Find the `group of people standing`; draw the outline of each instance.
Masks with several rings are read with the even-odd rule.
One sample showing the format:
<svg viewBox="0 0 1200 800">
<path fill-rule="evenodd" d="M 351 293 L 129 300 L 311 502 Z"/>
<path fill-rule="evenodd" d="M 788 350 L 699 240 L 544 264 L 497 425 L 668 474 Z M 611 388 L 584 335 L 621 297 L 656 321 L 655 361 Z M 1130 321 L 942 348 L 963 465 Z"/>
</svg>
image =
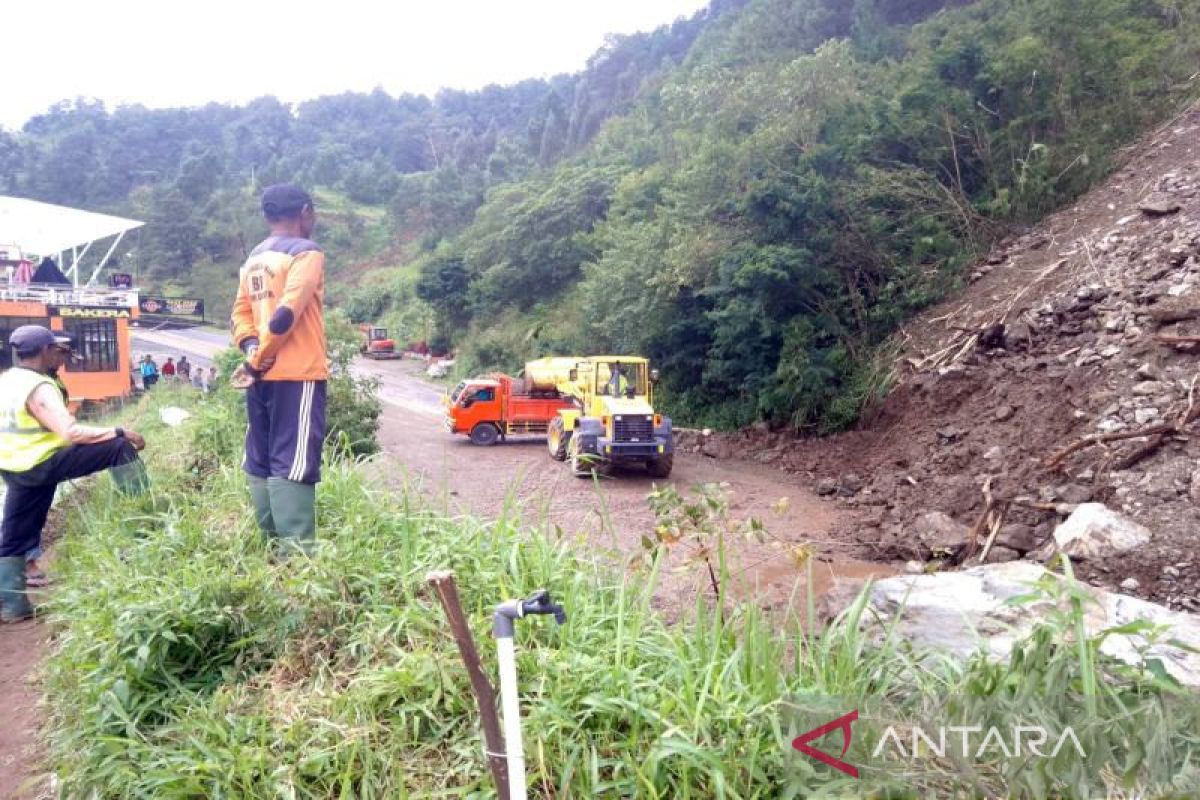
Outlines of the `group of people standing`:
<svg viewBox="0 0 1200 800">
<path fill-rule="evenodd" d="M 297 185 L 283 184 L 267 187 L 262 197 L 262 211 L 271 234 L 252 251 L 241 270 L 232 315 L 233 341 L 246 360 L 228 377 L 231 386 L 246 391 L 247 427 L 243 464 L 256 525 L 280 559 L 313 553 L 316 529 L 315 489 L 320 477 L 328 368 L 323 311 L 324 253 L 311 239 L 316 219 L 312 198 Z M 41 577 L 35 560 L 40 551 L 42 530 L 59 482 L 107 470 L 118 492 L 134 495 L 148 490 L 150 481 L 138 454 L 147 444 L 141 435 L 127 428 L 83 425 L 70 412 L 57 374 L 71 356 L 74 342 L 69 336 L 35 324 L 14 329 L 7 342 L 14 355 L 14 367 L 0 374 L 0 476 L 7 490 L 0 527 L 0 622 L 20 622 L 36 614 L 27 593 L 30 577 Z M 211 389 L 218 372 L 169 357 L 161 369 L 148 354 L 138 366 L 147 389 L 160 379 L 183 380 Z"/>
<path fill-rule="evenodd" d="M 182 356 L 177 364 L 170 355 L 160 369 L 152 355 L 147 354 L 142 357 L 139 367 L 144 388 L 148 390 L 162 378 L 169 382 L 177 381 L 191 384 L 193 388 L 206 392 L 215 388 L 218 372 L 215 364 L 206 369 L 202 366 L 194 365 L 189 362 L 186 356 Z"/>
</svg>

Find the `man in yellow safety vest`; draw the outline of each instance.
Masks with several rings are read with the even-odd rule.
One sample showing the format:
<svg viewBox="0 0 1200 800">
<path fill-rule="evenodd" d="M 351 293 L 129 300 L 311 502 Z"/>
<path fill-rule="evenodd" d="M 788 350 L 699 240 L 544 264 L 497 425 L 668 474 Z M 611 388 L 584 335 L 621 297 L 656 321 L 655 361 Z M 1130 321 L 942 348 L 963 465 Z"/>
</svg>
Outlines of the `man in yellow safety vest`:
<svg viewBox="0 0 1200 800">
<path fill-rule="evenodd" d="M 6 490 L 0 534 L 0 623 L 31 618 L 33 609 L 26 594 L 25 555 L 40 544 L 42 530 L 59 482 L 108 469 L 120 491 L 140 494 L 149 482 L 137 453 L 146 446 L 142 436 L 128 429 L 80 425 L 69 412 L 56 379 L 58 371 L 70 356 L 70 338 L 38 325 L 26 325 L 13 330 L 8 343 L 14 352 L 15 366 L 0 375 L 0 471 Z"/>
</svg>

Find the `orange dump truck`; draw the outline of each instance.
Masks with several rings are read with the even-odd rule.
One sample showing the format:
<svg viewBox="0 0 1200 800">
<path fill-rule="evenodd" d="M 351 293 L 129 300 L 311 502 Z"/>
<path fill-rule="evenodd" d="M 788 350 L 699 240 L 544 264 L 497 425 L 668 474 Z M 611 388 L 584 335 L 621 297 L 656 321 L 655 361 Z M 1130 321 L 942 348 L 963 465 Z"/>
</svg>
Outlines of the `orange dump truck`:
<svg viewBox="0 0 1200 800">
<path fill-rule="evenodd" d="M 560 410 L 573 407 L 573 402 L 557 390 L 555 375 L 531 370 L 527 369 L 525 378 L 517 378 L 498 373 L 460 382 L 447 398 L 444 425 L 449 432 L 468 435 L 473 443 L 479 445 L 492 445 L 510 435 L 529 434 L 546 435 L 550 421 L 558 416 Z"/>
</svg>

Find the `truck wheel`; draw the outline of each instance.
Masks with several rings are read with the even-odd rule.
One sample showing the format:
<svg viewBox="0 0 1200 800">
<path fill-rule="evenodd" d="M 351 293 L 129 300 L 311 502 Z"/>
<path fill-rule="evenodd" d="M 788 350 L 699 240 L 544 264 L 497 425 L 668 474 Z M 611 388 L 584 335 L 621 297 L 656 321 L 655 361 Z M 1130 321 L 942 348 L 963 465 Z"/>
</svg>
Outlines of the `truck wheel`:
<svg viewBox="0 0 1200 800">
<path fill-rule="evenodd" d="M 565 430 L 565 426 L 561 417 L 556 417 L 549 422 L 547 437 L 547 444 L 550 457 L 557 461 L 565 461 L 567 457 L 568 445 L 571 438 L 571 432 Z"/>
<path fill-rule="evenodd" d="M 470 439 L 473 444 L 484 446 L 490 446 L 495 444 L 500 437 L 500 432 L 494 424 L 488 422 L 484 422 L 476 425 L 470 432 Z"/>
<path fill-rule="evenodd" d="M 665 478 L 669 477 L 673 467 L 673 453 L 667 453 L 655 459 L 651 460 L 647 463 L 647 470 L 650 475 L 655 478 Z"/>
</svg>

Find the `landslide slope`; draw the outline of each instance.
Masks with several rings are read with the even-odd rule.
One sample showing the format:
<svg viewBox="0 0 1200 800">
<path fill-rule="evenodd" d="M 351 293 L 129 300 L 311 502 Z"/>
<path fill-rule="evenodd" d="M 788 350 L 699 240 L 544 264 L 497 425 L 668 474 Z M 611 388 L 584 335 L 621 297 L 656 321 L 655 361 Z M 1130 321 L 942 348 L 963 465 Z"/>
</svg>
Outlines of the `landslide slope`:
<svg viewBox="0 0 1200 800">
<path fill-rule="evenodd" d="M 1200 560 L 1195 557 L 1200 518 L 1200 423 L 1181 423 L 1194 402 L 1200 405 L 1200 345 L 1163 343 L 1162 337 L 1200 334 L 1200 108 L 1198 104 L 1125 150 L 1123 165 L 1079 202 L 1002 241 L 971 273 L 971 281 L 960 293 L 914 320 L 897 336 L 896 388 L 856 430 L 817 441 L 759 429 L 691 444 L 706 451 L 733 450 L 740 457 L 774 464 L 803 475 L 834 501 L 862 511 L 842 532 L 856 551 L 877 559 L 925 559 L 939 536 L 981 525 L 986 510 L 1006 508 L 993 558 L 1035 558 L 1065 514 L 1078 502 L 1099 501 L 1151 528 L 1151 543 L 1119 559 L 1081 563 L 1077 568 L 1086 579 L 1179 608 L 1200 609 Z M 1067 447 L 1099 435 L 1109 438 L 1056 458 Z M 959 524 L 931 521 L 931 512 L 943 512 Z M 951 561 L 966 560 L 960 548 Z"/>
</svg>

